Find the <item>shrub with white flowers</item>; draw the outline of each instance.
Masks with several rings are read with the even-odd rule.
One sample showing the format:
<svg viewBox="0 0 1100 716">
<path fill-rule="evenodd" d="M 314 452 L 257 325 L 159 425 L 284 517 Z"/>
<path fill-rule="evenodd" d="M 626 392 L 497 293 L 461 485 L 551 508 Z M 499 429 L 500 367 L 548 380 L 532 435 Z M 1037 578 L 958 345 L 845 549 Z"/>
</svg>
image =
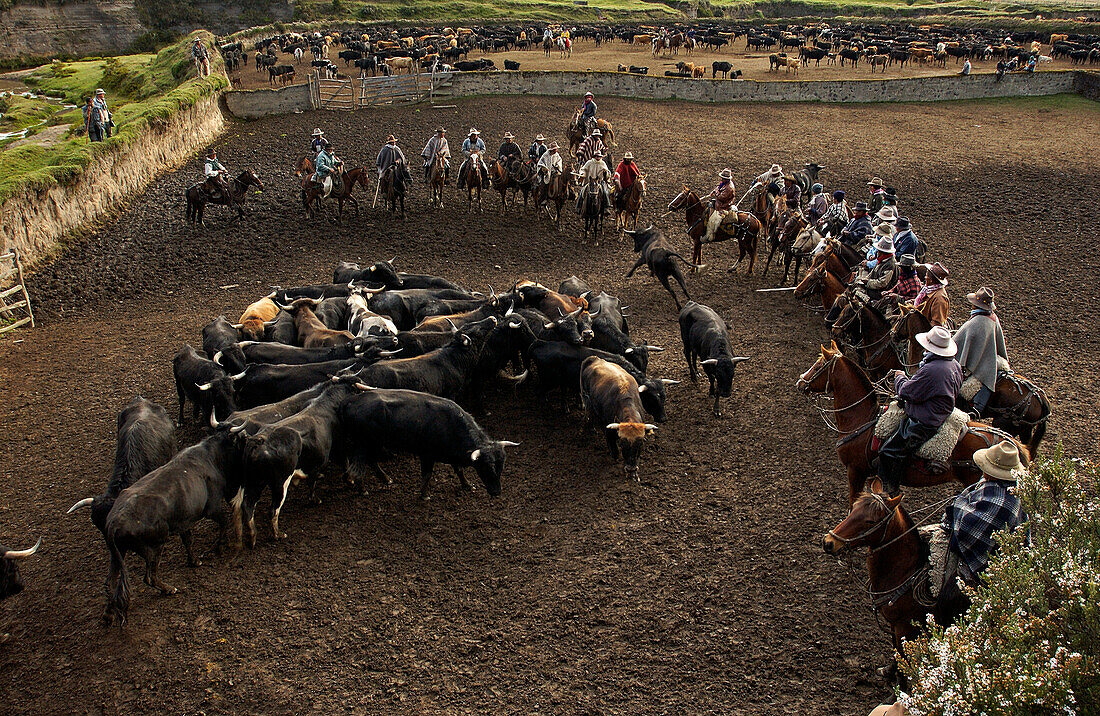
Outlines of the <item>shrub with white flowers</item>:
<svg viewBox="0 0 1100 716">
<path fill-rule="evenodd" d="M 997 538 L 1000 545 L 983 575 L 986 585 L 967 592 L 973 605 L 956 624 L 945 629 L 932 625 L 923 637 L 906 644 L 899 664 L 909 680 L 909 691 L 898 696 L 914 716 L 1070 714 L 1100 714 L 1100 478 L 1100 468 L 1092 463 L 1066 458 L 1060 449 L 1033 463 L 1014 488 L 1030 519 L 1013 534 L 1003 533 Z"/>
</svg>

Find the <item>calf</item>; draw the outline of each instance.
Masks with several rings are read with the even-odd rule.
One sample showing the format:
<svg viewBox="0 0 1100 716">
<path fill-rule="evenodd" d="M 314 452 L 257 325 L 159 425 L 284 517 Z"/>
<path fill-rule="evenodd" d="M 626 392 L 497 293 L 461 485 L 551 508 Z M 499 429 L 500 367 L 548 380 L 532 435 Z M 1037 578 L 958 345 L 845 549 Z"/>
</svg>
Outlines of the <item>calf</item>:
<svg viewBox="0 0 1100 716">
<path fill-rule="evenodd" d="M 495 497 L 501 493 L 501 476 L 505 462 L 504 448 L 518 443 L 494 440 L 488 437 L 471 415 L 451 400 L 411 390 L 375 389 L 355 396 L 341 406 L 339 413 L 349 464 L 349 477 L 362 483 L 367 465 L 380 481 L 388 483 L 390 479 L 377 464 L 393 453 L 410 453 L 419 457 L 421 464 L 421 499 L 426 501 L 433 467 L 438 462 L 450 465 L 464 488 L 471 489 L 462 471 L 466 467 L 473 466 L 489 494 Z"/>
<path fill-rule="evenodd" d="M 626 275 L 626 278 L 631 278 L 635 271 L 643 265 L 648 267 L 652 275 L 656 276 L 673 298 L 678 311 L 681 307 L 678 297 L 671 287 L 669 281 L 670 277 L 676 280 L 688 300 L 691 300 L 682 274 L 674 259 L 678 258 L 691 268 L 702 268 L 691 263 L 676 252 L 660 230 L 651 225 L 646 229 L 639 231 L 624 230 L 624 233 L 632 236 L 634 241 L 634 251 L 641 255 Z"/>
<path fill-rule="evenodd" d="M 233 380 L 238 376 L 230 376 L 216 363 L 199 355 L 190 345 L 185 345 L 175 356 L 173 360 L 174 375 L 179 404 L 179 425 L 183 424 L 185 402 L 191 399 L 196 419 L 201 410 L 204 420 L 209 420 L 216 411 L 225 416 L 236 409 Z"/>
<path fill-rule="evenodd" d="M 0 544 L 0 601 L 9 597 L 19 594 L 25 587 L 18 566 L 18 562 L 35 554 L 41 545 L 41 537 L 32 548 L 21 550 L 11 550 Z"/>
<path fill-rule="evenodd" d="M 580 381 L 581 398 L 588 423 L 597 429 L 602 427 L 611 456 L 617 459 L 621 451 L 625 475 L 639 482 L 638 462 L 647 432 L 655 430 L 658 426 L 644 422 L 638 385 L 634 378 L 623 368 L 593 355 L 586 359 L 581 366 Z"/>
<path fill-rule="evenodd" d="M 520 64 L 521 63 L 506 59 L 504 61 L 504 66 L 505 70 L 520 70 Z"/>
<path fill-rule="evenodd" d="M 238 344 L 240 337 L 239 331 L 222 315 L 203 328 L 203 350 L 206 355 L 220 365 L 233 373 L 237 373 L 243 370 L 246 362 L 244 355 Z"/>
<path fill-rule="evenodd" d="M 721 415 L 719 401 L 721 397 L 731 397 L 732 383 L 736 365 L 749 357 L 734 357 L 726 325 L 719 315 L 709 307 L 691 301 L 680 312 L 679 321 L 685 359 L 688 364 L 690 377 L 693 382 L 698 381 L 696 360 L 702 358 L 701 364 L 710 382 L 709 395 L 714 396 L 714 413 L 716 417 Z"/>
<path fill-rule="evenodd" d="M 328 328 L 316 315 L 312 309 L 321 303 L 321 299 L 309 298 L 300 298 L 295 300 L 288 306 L 279 306 L 294 317 L 297 334 L 297 341 L 303 348 L 312 348 L 329 347 L 349 343 L 356 337 L 347 330 L 336 330 Z"/>
<path fill-rule="evenodd" d="M 107 517 L 119 493 L 145 475 L 167 463 L 177 451 L 175 428 L 167 412 L 162 406 L 137 396 L 118 414 L 116 452 L 113 473 L 104 493 L 94 498 L 86 498 L 73 505 L 66 513 L 70 514 L 78 509 L 90 506 L 92 523 L 105 535 Z"/>
<path fill-rule="evenodd" d="M 243 339 L 256 341 L 263 340 L 264 336 L 265 325 L 275 319 L 279 313 L 279 309 L 275 302 L 274 293 L 260 299 L 247 307 L 240 317 L 238 324 L 232 327 L 240 330 Z"/>
<path fill-rule="evenodd" d="M 231 518 L 225 507 L 226 500 L 231 500 L 234 513 L 238 510 L 243 494 L 238 482 L 239 460 L 233 437 L 227 433 L 218 433 L 180 452 L 167 463 L 146 475 L 118 495 L 106 521 L 106 540 L 110 556 L 110 569 L 107 581 L 108 603 L 104 619 L 109 625 L 117 620 L 122 626 L 127 618 L 131 595 L 124 557 L 130 551 L 138 553 L 146 562 L 145 583 L 165 594 L 174 594 L 177 590 L 162 581 L 157 574 L 161 550 L 170 535 L 179 534 L 183 542 L 189 566 L 198 566 L 192 547 L 192 529 L 199 520 L 206 518 L 215 521 L 221 529 L 219 544 L 225 538 L 226 527 L 231 524 L 239 530 L 239 520 L 235 514 Z M 234 534 L 233 545 L 239 541 Z"/>
</svg>

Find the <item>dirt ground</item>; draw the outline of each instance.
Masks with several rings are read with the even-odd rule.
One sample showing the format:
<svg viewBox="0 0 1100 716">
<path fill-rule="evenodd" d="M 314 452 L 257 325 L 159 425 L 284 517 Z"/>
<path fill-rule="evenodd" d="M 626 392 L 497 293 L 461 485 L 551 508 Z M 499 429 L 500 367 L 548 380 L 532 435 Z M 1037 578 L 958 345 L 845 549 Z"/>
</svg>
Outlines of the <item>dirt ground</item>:
<svg viewBox="0 0 1100 716">
<path fill-rule="evenodd" d="M 648 66 L 649 74 L 663 76 L 665 71 L 676 71 L 676 62 L 685 61 L 704 66 L 709 80 L 714 60 L 730 62 L 734 70 L 741 69 L 743 78 L 757 81 L 866 79 L 884 77 L 914 77 L 953 74 L 961 70 L 962 62 L 956 65 L 952 57 L 944 68 L 929 64 L 893 65 L 884 73 L 876 71 L 873 75 L 867 62 L 861 62 L 855 67 L 830 65 L 824 60 L 818 65 L 813 63 L 795 72 L 785 70 L 774 72 L 769 69 L 769 55 L 779 50 L 748 51 L 745 38 L 739 38 L 733 45 L 716 52 L 700 48 L 689 56 L 683 50 L 674 56 L 653 57 L 649 46 L 639 47 L 619 42 L 603 43 L 598 49 L 590 40 L 575 43 L 571 54 L 563 59 L 556 49 L 548 58 L 541 49 L 483 53 L 479 51 L 471 52 L 470 59 L 488 57 L 503 71 L 505 59 L 520 62 L 520 70 L 594 71 L 601 72 L 616 71 L 619 65 Z M 250 65 L 231 74 L 234 86 L 246 89 L 271 86 L 267 72 L 258 73 L 250 57 Z M 1039 71 L 1072 69 L 1073 65 L 1067 58 L 1039 66 Z M 986 62 L 974 60 L 972 72 L 995 72 L 997 59 Z M 307 56 L 296 74 L 295 84 L 304 84 L 310 67 Z M 355 66 L 348 67 L 333 53 L 333 61 L 346 75 L 359 76 Z M 281 55 L 280 64 L 295 64 L 291 55 Z M 1044 52 L 1049 53 L 1049 46 L 1044 46 Z M 788 54 L 798 54 L 793 50 L 788 50 Z"/>
<path fill-rule="evenodd" d="M 456 110 L 400 109 L 297 115 L 232 125 L 216 147 L 230 169 L 253 167 L 267 184 L 238 225 L 215 207 L 206 230 L 187 229 L 181 192 L 201 176 L 198 160 L 161 178 L 123 214 L 30 278 L 41 325 L 0 341 L 0 538 L 20 548 L 43 536 L 42 552 L 22 568 L 28 590 L 0 605 L 0 679 L 6 713 L 127 714 L 155 709 L 170 713 L 614 713 L 864 714 L 889 693 L 874 672 L 890 649 L 862 594 L 861 574 L 822 554 L 820 536 L 844 516 L 846 487 L 829 432 L 793 385 L 826 336 L 819 318 L 785 294 L 754 293 L 777 279 L 728 275 L 732 246 L 706 247 L 707 271 L 688 280 L 693 297 L 716 308 L 728 320 L 737 352 L 754 357 L 739 369 L 724 418 L 711 417 L 705 388 L 688 384 L 672 302 L 651 277 L 622 278 L 634 259 L 628 243 L 581 244 L 575 216 L 559 234 L 525 213 L 466 215 L 452 188 L 446 210 L 425 211 L 419 183 L 404 222 L 369 206 L 337 227 L 329 214 L 305 221 L 290 167 L 320 125 L 349 164 L 369 164 L 391 130 L 413 155 L 440 122 L 453 133 L 476 124 L 492 142 L 511 129 L 526 143 L 539 130 L 558 137 L 573 99 L 497 98 L 461 101 Z M 338 259 L 370 261 L 395 255 L 400 269 L 438 273 L 483 290 L 525 277 L 553 285 L 572 273 L 623 298 L 637 336 L 669 348 L 652 359 L 653 374 L 686 382 L 670 389 L 669 418 L 644 451 L 641 484 L 628 483 L 594 438 L 582 433 L 580 415 L 535 402 L 529 387 L 490 394 L 480 421 L 493 436 L 522 442 L 509 452 L 502 498 L 457 493 L 453 479 L 437 469 L 432 500 L 419 504 L 412 462 L 394 464 L 395 485 L 359 498 L 328 482 L 316 508 L 292 489 L 281 523 L 291 538 L 276 544 L 262 519 L 259 545 L 234 563 L 216 556 L 188 570 L 177 540 L 167 545 L 161 574 L 182 593 L 162 598 L 135 580 L 131 619 L 125 630 L 102 628 L 106 550 L 86 514 L 64 516 L 73 501 L 100 492 L 111 470 L 116 412 L 137 392 L 176 410 L 169 359 L 184 342 L 199 345 L 201 326 L 220 312 L 233 316 L 270 286 L 324 281 Z M 898 188 L 903 211 L 951 270 L 954 316 L 964 318 L 963 295 L 984 282 L 995 287 L 1014 365 L 1049 391 L 1055 416 L 1046 443 L 1095 460 L 1099 453 L 1097 262 L 1090 229 L 1100 224 L 1100 155 L 1080 149 L 1100 143 L 1098 106 L 1072 97 L 1022 101 L 863 106 L 654 103 L 604 99 L 600 109 L 650 177 L 642 222 L 655 222 L 687 253 L 682 215 L 660 216 L 683 182 L 703 190 L 729 165 L 740 187 L 775 160 L 789 167 L 812 159 L 826 165 L 824 184 L 860 195 L 872 173 Z M 908 503 L 925 505 L 936 493 L 913 491 Z M 215 532 L 206 524 L 196 542 L 208 548 Z M 180 442 L 192 444 L 201 434 L 189 423 Z"/>
</svg>

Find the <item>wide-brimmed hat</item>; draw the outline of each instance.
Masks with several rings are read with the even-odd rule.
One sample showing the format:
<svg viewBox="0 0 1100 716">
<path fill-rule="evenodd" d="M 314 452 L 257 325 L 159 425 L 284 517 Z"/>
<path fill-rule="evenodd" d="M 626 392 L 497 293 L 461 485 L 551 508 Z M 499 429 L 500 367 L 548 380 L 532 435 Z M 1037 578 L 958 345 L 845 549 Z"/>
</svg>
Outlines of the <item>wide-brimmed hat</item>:
<svg viewBox="0 0 1100 716">
<path fill-rule="evenodd" d="M 868 210 L 868 204 L 863 201 L 859 201 L 852 207 L 853 211 L 866 213 Z"/>
<path fill-rule="evenodd" d="M 882 221 L 892 223 L 898 219 L 896 209 L 892 206 L 884 206 L 876 213 L 876 217 Z"/>
<path fill-rule="evenodd" d="M 503 139 L 508 140 L 514 139 L 514 135 L 513 134 L 509 132 L 505 132 L 503 135 Z"/>
<path fill-rule="evenodd" d="M 470 135 L 480 135 L 480 131 L 475 128 L 471 128 L 469 132 Z"/>
<path fill-rule="evenodd" d="M 623 156 L 623 160 L 625 161 L 630 160 L 632 161 L 634 159 L 634 155 L 631 151 L 627 151 Z"/>
<path fill-rule="evenodd" d="M 536 135 L 535 140 L 537 142 L 541 141 L 545 141 L 545 137 L 541 133 Z"/>
<path fill-rule="evenodd" d="M 768 173 L 774 176 L 781 175 L 783 172 L 782 167 L 776 163 L 771 166 Z"/>
<path fill-rule="evenodd" d="M 823 185 L 819 183 L 814 183 L 811 188 L 812 193 L 819 193 L 823 191 Z"/>
<path fill-rule="evenodd" d="M 788 181 L 795 182 L 796 178 L 792 175 L 788 174 L 784 174 L 781 178 L 785 181 Z"/>
<path fill-rule="evenodd" d="M 732 172 L 730 168 L 725 168 L 719 172 L 719 177 L 723 179 L 732 179 Z"/>
<path fill-rule="evenodd" d="M 891 225 L 884 221 L 874 228 L 874 234 L 878 237 L 884 237 L 892 239 L 895 233 Z"/>
<path fill-rule="evenodd" d="M 916 258 L 913 254 L 903 254 L 898 260 L 898 266 L 912 268 L 917 265 Z"/>
<path fill-rule="evenodd" d="M 995 296 L 993 290 L 984 286 L 979 288 L 976 292 L 967 295 L 967 299 L 971 304 L 977 308 L 988 311 L 995 311 L 996 308 L 994 300 Z"/>
<path fill-rule="evenodd" d="M 601 158 L 605 155 L 603 153 L 600 149 L 596 149 L 593 155 L 593 158 Z"/>
<path fill-rule="evenodd" d="M 1019 451 L 1015 443 L 1009 440 L 1004 440 L 999 443 L 988 448 L 975 451 L 972 458 L 974 462 L 983 472 L 986 476 L 1003 481 L 1016 482 L 1018 473 L 1025 469 L 1020 459 Z"/>
<path fill-rule="evenodd" d="M 97 96 L 101 95 L 105 95 L 105 91 L 101 88 L 97 88 L 95 91 L 95 95 Z"/>
<path fill-rule="evenodd" d="M 212 147 L 208 150 L 207 156 L 211 156 L 216 155 L 216 149 Z"/>
<path fill-rule="evenodd" d="M 868 186 L 873 187 L 877 187 L 882 188 L 883 184 L 882 179 L 878 177 L 874 177 L 868 182 Z"/>
<path fill-rule="evenodd" d="M 833 198 L 838 201 L 843 200 L 846 196 L 846 192 L 843 190 L 837 190 L 833 192 Z"/>
<path fill-rule="evenodd" d="M 598 128 L 597 128 L 592 131 L 592 136 L 602 136 L 602 131 Z"/>
<path fill-rule="evenodd" d="M 875 243 L 874 246 L 876 252 L 882 253 L 893 254 L 895 253 L 895 248 L 892 241 L 889 236 L 881 236 Z"/>
<path fill-rule="evenodd" d="M 586 92 L 584 96 L 587 98 L 588 97 L 594 97 L 593 93 L 591 92 Z"/>
<path fill-rule="evenodd" d="M 436 133 L 443 134 L 441 133 L 446 133 L 446 129 L 445 128 L 441 126 L 442 127 L 437 128 Z"/>
<path fill-rule="evenodd" d="M 926 332 L 916 334 L 916 340 L 920 345 L 933 354 L 944 357 L 952 357 L 957 353 L 958 347 L 948 330 L 942 326 L 936 326 Z"/>
<path fill-rule="evenodd" d="M 387 143 L 395 143 L 398 141 L 397 140 L 393 134 L 389 134 L 387 138 Z"/>
<path fill-rule="evenodd" d="M 905 217 L 900 217 L 895 221 L 895 226 L 899 231 L 904 230 L 911 228 L 911 223 L 909 219 Z"/>
<path fill-rule="evenodd" d="M 949 270 L 940 262 L 935 262 L 928 270 L 928 275 L 932 276 L 940 285 L 947 285 L 948 283 Z"/>
<path fill-rule="evenodd" d="M 312 133 L 311 136 L 323 136 L 324 132 L 319 128 L 315 128 Z"/>
<path fill-rule="evenodd" d="M 549 146 L 548 150 L 557 150 L 561 147 L 560 146 L 557 142 L 552 142 Z"/>
</svg>

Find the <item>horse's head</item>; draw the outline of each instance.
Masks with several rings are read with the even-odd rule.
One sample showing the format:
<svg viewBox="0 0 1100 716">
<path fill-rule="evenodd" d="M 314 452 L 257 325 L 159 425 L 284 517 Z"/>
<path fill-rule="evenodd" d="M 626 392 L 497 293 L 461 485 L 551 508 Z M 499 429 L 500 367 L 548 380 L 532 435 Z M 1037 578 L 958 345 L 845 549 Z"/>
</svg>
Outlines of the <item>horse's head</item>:
<svg viewBox="0 0 1100 716">
<path fill-rule="evenodd" d="M 688 208 L 699 202 L 698 197 L 688 188 L 686 184 L 682 184 L 682 191 L 668 204 L 668 211 L 676 211 L 684 208 Z"/>
<path fill-rule="evenodd" d="M 237 181 L 240 185 L 245 187 L 250 186 L 256 186 L 261 191 L 265 190 L 262 182 L 254 172 L 250 170 L 245 170 L 237 176 Z"/>
<path fill-rule="evenodd" d="M 639 191 L 641 196 L 645 196 L 647 188 L 646 183 L 646 179 L 648 175 L 640 175 L 637 182 L 636 182 L 639 186 Z"/>
<path fill-rule="evenodd" d="M 806 274 L 796 287 L 793 293 L 794 297 L 800 299 L 808 297 L 816 293 L 821 290 L 824 284 L 822 275 L 823 267 L 816 265 L 808 270 Z"/>
<path fill-rule="evenodd" d="M 314 173 L 314 165 L 308 156 L 307 156 L 300 159 L 295 168 L 295 173 L 296 177 L 300 178 L 304 175 L 310 175 Z"/>
<path fill-rule="evenodd" d="M 369 172 L 366 171 L 364 167 L 357 167 L 346 173 L 349 179 L 349 188 L 357 183 L 362 186 L 365 190 L 369 188 Z"/>
<path fill-rule="evenodd" d="M 830 390 L 832 370 L 837 360 L 844 356 L 833 340 L 828 348 L 821 344 L 819 356 L 813 365 L 801 375 L 796 383 L 796 387 L 804 393 L 808 394 L 812 393 L 823 394 Z"/>
<path fill-rule="evenodd" d="M 826 553 L 836 555 L 849 549 L 867 546 L 873 547 L 883 543 L 890 524 L 898 514 L 902 499 L 901 494 L 891 498 L 881 491 L 881 485 L 877 479 L 872 481 L 871 489 L 862 493 L 853 504 L 847 517 L 823 537 L 822 546 Z"/>
<path fill-rule="evenodd" d="M 931 325 L 927 317 L 915 310 L 911 304 L 900 302 L 898 307 L 902 315 L 893 326 L 893 339 L 898 341 L 915 339 L 917 334 L 930 330 Z"/>
</svg>

